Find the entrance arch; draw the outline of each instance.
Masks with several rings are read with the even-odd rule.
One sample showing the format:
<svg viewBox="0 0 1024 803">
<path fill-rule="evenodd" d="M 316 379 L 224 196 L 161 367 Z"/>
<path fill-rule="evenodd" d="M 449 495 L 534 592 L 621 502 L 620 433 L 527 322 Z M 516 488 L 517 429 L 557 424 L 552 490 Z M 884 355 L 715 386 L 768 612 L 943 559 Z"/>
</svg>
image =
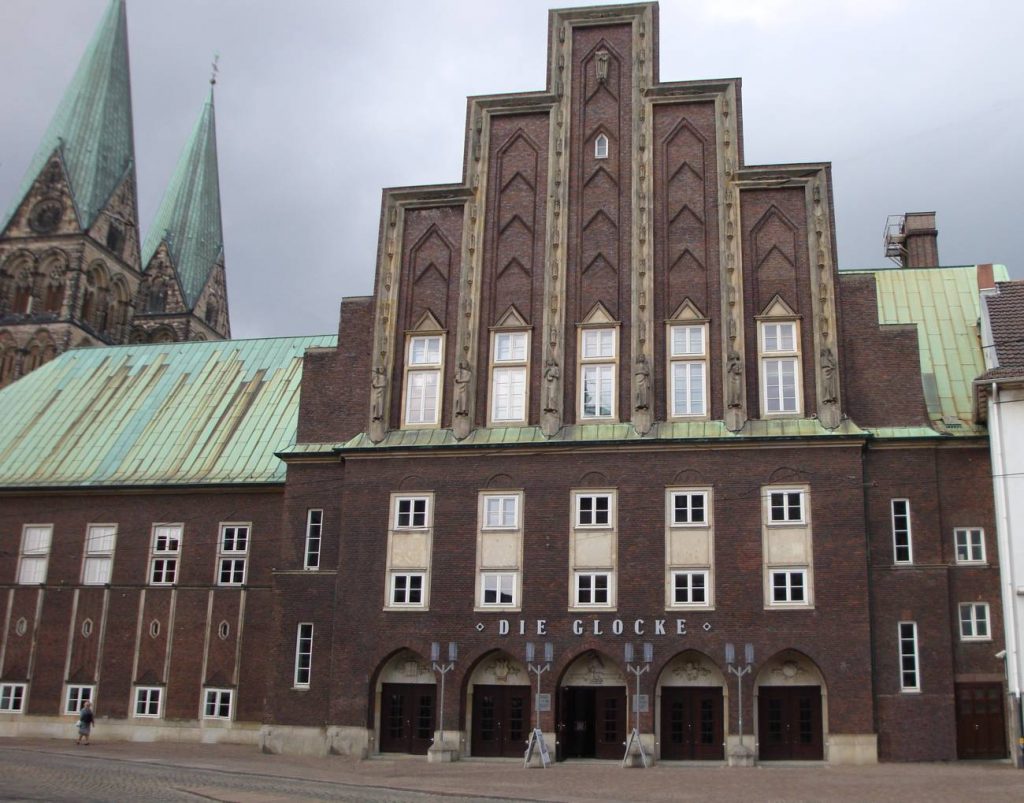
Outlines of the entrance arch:
<svg viewBox="0 0 1024 803">
<path fill-rule="evenodd" d="M 757 719 L 758 759 L 762 761 L 779 760 L 822 760 L 825 756 L 823 747 L 827 730 L 827 693 L 825 681 L 818 667 L 809 657 L 795 650 L 786 650 L 773 656 L 763 664 L 757 675 L 754 686 L 755 703 L 754 709 Z"/>
<path fill-rule="evenodd" d="M 531 703 L 531 689 L 527 667 L 507 653 L 499 650 L 486 655 L 477 663 L 469 677 L 466 693 L 466 727 L 471 756 L 522 758 L 530 731 Z"/>
<path fill-rule="evenodd" d="M 660 760 L 723 760 L 727 696 L 724 674 L 711 658 L 697 650 L 687 650 L 674 657 L 661 672 L 656 690 L 655 725 Z"/>
<path fill-rule="evenodd" d="M 379 752 L 406 753 L 425 756 L 433 741 L 436 718 L 437 688 L 436 679 L 429 663 L 423 657 L 409 649 L 403 649 L 389 659 L 378 674 L 375 691 L 375 727 Z"/>
<path fill-rule="evenodd" d="M 620 666 L 605 654 L 593 650 L 582 654 L 567 667 L 559 684 L 557 719 L 558 743 L 558 759 L 580 758 L 622 759 L 626 735 L 627 680 Z"/>
</svg>

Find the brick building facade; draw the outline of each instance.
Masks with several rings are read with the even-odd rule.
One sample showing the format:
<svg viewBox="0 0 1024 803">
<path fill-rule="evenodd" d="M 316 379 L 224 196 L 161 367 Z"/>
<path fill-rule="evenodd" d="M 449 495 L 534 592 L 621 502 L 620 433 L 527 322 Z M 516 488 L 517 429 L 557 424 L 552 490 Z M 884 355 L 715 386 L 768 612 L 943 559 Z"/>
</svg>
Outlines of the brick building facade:
<svg viewBox="0 0 1024 803">
<path fill-rule="evenodd" d="M 183 431 L 204 433 L 183 452 L 172 446 L 148 474 L 140 454 L 158 452 L 141 424 L 116 451 L 72 421 L 43 443 L 39 418 L 26 415 L 1 450 L 19 456 L 1 482 L 3 535 L 14 547 L 0 559 L 0 583 L 8 584 L 0 683 L 24 708 L 0 714 L 0 729 L 60 728 L 59 702 L 70 686 L 90 685 L 101 713 L 134 738 L 164 738 L 187 729 L 202 737 L 257 741 L 267 751 L 518 756 L 537 727 L 557 759 L 622 757 L 635 727 L 645 753 L 658 760 L 823 760 L 848 763 L 1005 755 L 1003 645 L 987 434 L 971 415 L 971 381 L 985 369 L 977 342 L 978 291 L 1006 275 L 1002 266 L 838 271 L 828 164 L 747 166 L 743 158 L 739 80 L 662 82 L 658 74 L 658 6 L 649 4 L 551 11 L 548 82 L 544 91 L 469 99 L 463 182 L 384 191 L 373 297 L 344 299 L 335 341 L 296 344 L 272 362 L 258 362 L 256 344 L 180 344 L 165 364 L 217 366 L 188 376 L 207 384 L 159 397 L 159 415 L 178 416 L 189 398 L 231 398 L 234 413 L 212 402 L 191 412 Z M 39 410 L 70 370 L 68 355 L 0 394 L 0 405 Z M 300 394 L 277 418 L 262 406 L 278 396 L 262 383 L 287 361 L 298 394 L 294 348 L 314 346 L 304 355 Z M 117 351 L 134 386 L 158 385 L 161 346 Z M 105 623 L 97 643 L 134 644 L 77 659 L 80 613 Z M 180 548 L 182 580 L 167 581 L 158 546 L 188 517 Z M 205 437 L 229 430 L 217 458 L 231 459 L 232 475 L 200 471 Z M 114 561 L 106 590 L 86 588 L 86 563 L 93 556 Z M 91 554 L 90 522 L 118 522 L 110 553 Z M 95 443 L 100 452 L 84 466 L 64 464 L 61 443 Z M 32 574 L 45 540 L 50 573 Z"/>
</svg>

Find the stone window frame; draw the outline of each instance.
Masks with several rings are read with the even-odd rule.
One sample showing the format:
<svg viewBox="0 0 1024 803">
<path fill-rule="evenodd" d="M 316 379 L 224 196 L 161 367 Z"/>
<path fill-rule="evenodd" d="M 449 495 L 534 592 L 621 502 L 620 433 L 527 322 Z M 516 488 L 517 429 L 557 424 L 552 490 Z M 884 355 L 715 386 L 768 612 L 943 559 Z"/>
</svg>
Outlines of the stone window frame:
<svg viewBox="0 0 1024 803">
<path fill-rule="evenodd" d="M 515 571 L 479 571 L 480 584 L 479 609 L 486 609 L 519 610 L 518 592 L 518 579 L 519 573 Z M 500 595 L 506 592 L 503 581 L 508 579 L 510 586 L 508 592 L 511 599 L 507 602 L 500 599 Z M 496 597 L 495 601 L 487 602 L 487 592 L 493 592 Z M 493 588 L 488 588 L 490 579 L 496 581 Z"/>
<path fill-rule="evenodd" d="M 478 506 L 476 588 L 476 610 L 495 610 L 516 611 L 521 609 L 521 582 L 523 566 L 524 519 L 524 494 L 522 490 L 503 490 L 491 489 L 478 493 Z M 485 540 L 515 539 L 511 552 L 514 562 L 503 565 L 485 565 Z M 498 576 L 511 576 L 511 602 L 487 602 L 487 578 Z M 497 512 L 500 518 L 496 524 L 491 520 L 490 501 L 500 501 Z M 505 522 L 505 514 L 509 505 L 512 510 L 512 524 Z M 501 594 L 500 580 L 495 592 Z"/>
<path fill-rule="evenodd" d="M 132 718 L 139 718 L 160 719 L 163 715 L 164 693 L 164 686 L 147 686 L 137 685 L 133 687 L 132 702 Z M 155 704 L 156 713 L 151 711 Z M 140 713 L 140 707 L 146 710 Z"/>
<path fill-rule="evenodd" d="M 218 539 L 216 585 L 223 587 L 239 587 L 246 584 L 248 569 L 248 558 L 252 535 L 252 522 L 240 521 L 228 521 L 219 523 L 218 532 Z M 240 540 L 244 542 L 244 546 L 239 549 L 238 544 Z M 238 534 L 244 530 L 245 535 L 241 539 Z M 225 580 L 225 569 L 227 569 L 229 579 Z M 229 535 L 229 531 L 234 531 L 233 535 Z M 239 579 L 239 564 L 241 568 Z"/>
<path fill-rule="evenodd" d="M 416 571 L 399 570 L 390 572 L 390 590 L 387 608 L 392 609 L 426 609 L 427 572 L 423 571 Z M 410 601 L 411 596 L 418 593 L 420 600 Z M 412 581 L 419 579 L 419 587 L 415 589 Z M 404 581 L 400 585 L 399 580 Z"/>
<path fill-rule="evenodd" d="M 955 560 L 958 565 L 987 565 L 987 553 L 985 543 L 984 528 L 978 527 L 956 527 L 954 531 Z M 962 549 L 965 557 L 961 557 Z M 979 557 L 973 557 L 976 552 Z M 976 540 L 973 536 L 977 536 Z"/>
<path fill-rule="evenodd" d="M 709 486 L 672 486 L 665 489 L 665 610 L 686 609 L 714 610 L 715 605 L 714 582 L 715 578 L 714 545 L 713 487 Z M 676 594 L 676 576 L 688 573 L 701 573 L 705 575 L 704 602 L 678 602 Z M 707 540 L 703 547 L 708 557 L 707 562 L 682 562 L 674 556 L 673 542 L 683 538 L 690 539 L 698 538 Z M 703 499 L 703 521 L 678 522 L 675 517 L 676 499 L 681 496 L 689 498 L 698 497 Z M 687 504 L 687 510 L 692 510 L 692 506 Z"/>
<path fill-rule="evenodd" d="M 119 526 L 115 523 L 91 523 L 86 525 L 86 530 L 81 571 L 81 585 L 109 585 L 112 577 L 112 570 Z M 97 543 L 108 536 L 110 540 L 109 548 L 103 548 Z M 97 566 L 104 567 L 104 570 L 90 578 Z"/>
<path fill-rule="evenodd" d="M 568 606 L 570 611 L 603 610 L 614 610 L 617 606 L 618 537 L 617 514 L 617 490 L 612 488 L 586 489 L 571 489 L 571 513 Z M 579 603 L 580 575 L 607 575 L 607 591 L 608 599 L 606 603 Z M 602 536 L 608 539 L 609 562 L 592 563 L 579 559 L 580 542 L 591 541 Z M 585 498 L 607 498 L 607 522 L 581 523 L 581 500 Z"/>
<path fill-rule="evenodd" d="M 322 508 L 307 508 L 303 569 L 314 571 L 320 569 L 320 565 L 324 512 Z"/>
<path fill-rule="evenodd" d="M 177 582 L 184 532 L 184 524 L 179 522 L 157 522 L 152 525 L 152 529 L 148 584 L 155 586 L 171 586 Z M 158 561 L 162 563 L 159 567 L 159 575 L 161 579 L 157 580 L 158 570 Z M 170 545 L 172 541 L 176 544 L 172 549 Z M 168 572 L 172 578 L 167 579 Z"/>
<path fill-rule="evenodd" d="M 21 542 L 19 550 L 19 560 L 17 572 L 17 585 L 38 585 L 45 584 L 48 573 L 48 563 L 53 541 L 54 527 L 53 523 L 31 523 L 23 525 Z M 36 544 L 28 545 L 29 533 L 35 531 L 46 532 L 45 547 Z M 29 570 L 29 566 L 36 567 Z M 31 575 L 25 576 L 30 571 Z"/>
<path fill-rule="evenodd" d="M 803 386 L 800 320 L 795 317 L 773 317 L 769 319 L 759 320 L 758 337 L 761 417 L 766 419 L 773 418 L 798 418 L 803 416 Z M 770 410 L 769 385 L 769 363 L 778 363 L 781 369 L 783 363 L 791 364 L 793 368 L 794 390 L 794 404 L 792 409 L 784 409 L 785 398 L 783 380 L 779 374 L 780 410 Z M 783 327 L 791 325 L 793 349 L 786 349 L 778 347 L 768 349 L 768 331 L 770 327 Z M 780 331 L 774 338 L 776 343 L 780 343 L 783 339 Z"/>
<path fill-rule="evenodd" d="M 805 488 L 793 487 L 768 487 L 765 496 L 766 509 L 765 513 L 766 523 L 770 526 L 780 526 L 803 525 L 807 524 L 807 492 Z M 789 510 L 791 503 L 788 499 L 783 501 L 781 506 L 785 512 L 783 518 L 775 518 L 775 512 L 776 506 L 774 497 L 781 494 L 799 494 L 799 502 L 800 512 L 798 518 L 789 518 Z"/>
<path fill-rule="evenodd" d="M 399 492 L 391 494 L 389 508 L 385 582 L 384 610 L 391 611 L 425 610 L 429 608 L 429 595 L 431 572 L 435 498 L 432 491 L 418 492 Z M 421 575 L 420 601 L 413 603 L 406 601 L 395 602 L 398 589 L 397 576 Z M 403 512 L 402 507 L 405 502 L 423 502 L 422 510 L 417 510 L 414 506 Z M 419 549 L 422 560 L 414 561 L 409 555 L 409 549 Z M 411 587 L 407 581 L 403 596 L 408 597 Z M 401 517 L 406 515 L 412 518 L 404 523 Z M 417 545 L 416 539 L 422 539 L 423 543 Z"/>
<path fill-rule="evenodd" d="M 67 684 L 65 688 L 64 701 L 64 709 L 63 713 L 67 715 L 78 715 L 83 705 L 86 701 L 90 702 L 95 709 L 95 698 L 96 684 Z"/>
<path fill-rule="evenodd" d="M 892 498 L 890 502 L 890 507 L 893 543 L 893 562 L 897 565 L 913 565 L 913 559 L 911 512 L 910 500 L 906 498 Z M 899 506 L 903 508 L 902 512 L 898 511 Z M 905 557 L 900 556 L 905 552 Z"/>
<path fill-rule="evenodd" d="M 704 609 L 710 609 L 712 600 L 710 578 L 710 569 L 675 569 L 671 571 L 671 608 Z M 694 589 L 692 579 L 700 575 L 703 579 L 703 592 L 704 600 L 693 600 L 692 596 Z M 678 600 L 680 588 L 678 580 L 683 577 L 689 578 L 684 588 L 687 594 L 692 599 Z"/>
<path fill-rule="evenodd" d="M 506 426 L 527 425 L 529 417 L 530 383 L 531 331 L 523 327 L 492 329 L 491 336 L 491 352 L 488 413 L 488 426 Z M 519 374 L 522 391 L 518 394 L 509 393 L 509 404 L 508 415 L 503 416 L 499 415 L 498 373 L 510 375 Z M 523 338 L 522 350 L 523 358 L 510 357 L 505 359 L 499 358 L 499 341 L 504 338 L 515 339 L 519 337 Z M 517 400 L 522 409 L 522 414 L 516 418 L 511 414 Z"/>
<path fill-rule="evenodd" d="M 208 720 L 231 721 L 234 715 L 234 690 L 220 687 L 204 687 L 202 696 L 201 719 Z M 225 696 L 227 713 L 218 713 L 223 709 Z M 211 703 L 214 712 L 211 714 Z"/>
<path fill-rule="evenodd" d="M 577 372 L 578 390 L 577 399 L 579 421 L 613 422 L 618 420 L 618 375 L 620 350 L 618 325 L 602 322 L 595 324 L 583 324 L 578 327 L 578 352 L 579 356 Z M 595 375 L 597 386 L 596 400 L 592 406 L 597 412 L 587 414 L 587 377 L 589 371 L 598 371 Z M 601 414 L 601 385 L 606 379 L 610 379 L 611 386 L 608 401 L 608 414 Z M 609 354 L 604 353 L 603 345 L 600 340 L 594 341 L 595 334 L 598 338 L 605 333 L 611 334 L 611 350 Z M 596 346 L 596 351 L 590 348 Z"/>
<path fill-rule="evenodd" d="M 807 567 L 771 567 L 769 571 L 770 608 L 776 608 L 809 607 L 809 571 Z M 804 599 L 793 599 L 793 591 L 798 587 Z M 784 591 L 785 599 L 777 599 L 776 590 L 780 588 Z M 780 586 L 776 581 L 778 576 L 785 576 L 785 583 Z M 801 582 L 798 586 L 792 582 L 794 576 L 801 576 Z"/>
<path fill-rule="evenodd" d="M 705 420 L 709 419 L 708 386 L 708 324 L 704 322 L 672 322 L 667 325 L 666 352 L 668 362 L 667 401 L 668 420 Z M 688 369 L 693 366 L 700 366 L 701 398 L 702 409 L 698 411 L 689 410 L 677 413 L 676 394 L 676 369 L 684 366 Z M 677 330 L 700 331 L 701 351 L 676 351 L 676 339 L 675 335 Z M 691 377 L 687 375 L 687 390 L 690 390 Z M 688 334 L 685 339 L 689 344 L 692 338 Z"/>
<path fill-rule="evenodd" d="M 921 693 L 918 631 L 916 621 L 899 621 L 897 631 L 900 680 L 901 693 Z M 912 665 L 908 667 L 908 660 Z"/>
<path fill-rule="evenodd" d="M 965 642 L 974 641 L 992 641 L 992 634 L 990 608 L 989 603 L 973 601 L 974 602 L 962 602 L 958 604 L 958 619 L 960 640 Z M 979 633 L 979 630 L 984 630 L 984 633 Z"/>
<path fill-rule="evenodd" d="M 572 608 L 577 610 L 600 609 L 611 609 L 615 607 L 615 572 L 610 570 L 576 569 L 573 574 L 573 601 Z M 599 590 L 603 591 L 607 597 L 606 602 L 581 602 L 581 580 L 585 577 L 590 578 L 591 582 L 589 593 L 596 596 Z M 598 589 L 595 581 L 603 577 L 605 581 L 605 589 Z"/>
<path fill-rule="evenodd" d="M 609 147 L 610 143 L 607 134 L 601 133 L 594 139 L 594 158 L 600 160 L 604 160 L 609 158 Z"/>
<path fill-rule="evenodd" d="M 440 429 L 443 403 L 443 381 L 445 362 L 446 335 L 444 331 L 418 332 L 407 334 L 404 366 L 402 408 L 402 429 Z M 410 415 L 414 412 L 412 394 L 414 390 L 414 382 L 420 377 L 434 377 L 433 403 L 435 412 L 430 420 L 425 419 L 427 397 L 425 393 L 419 401 L 419 408 L 417 416 Z M 413 361 L 417 342 L 437 340 L 437 361 Z M 423 350 L 425 355 L 432 355 L 434 350 L 428 346 Z"/>
</svg>

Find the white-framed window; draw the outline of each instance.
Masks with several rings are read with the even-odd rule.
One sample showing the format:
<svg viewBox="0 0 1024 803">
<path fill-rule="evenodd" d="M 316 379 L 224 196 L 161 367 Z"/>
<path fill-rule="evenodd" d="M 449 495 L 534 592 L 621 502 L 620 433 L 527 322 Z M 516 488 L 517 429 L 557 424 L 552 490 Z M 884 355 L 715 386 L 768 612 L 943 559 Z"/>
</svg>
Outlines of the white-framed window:
<svg viewBox="0 0 1024 803">
<path fill-rule="evenodd" d="M 320 555 L 323 520 L 323 509 L 309 509 L 307 513 L 306 532 L 304 556 L 304 568 L 310 570 L 320 569 Z"/>
<path fill-rule="evenodd" d="M 440 334 L 414 335 L 408 338 L 406 362 L 406 388 L 404 410 L 404 425 L 414 427 L 430 427 L 439 425 L 441 408 L 441 380 L 443 364 L 444 336 Z"/>
<path fill-rule="evenodd" d="M 576 527 L 598 527 L 602 528 L 612 526 L 612 494 L 600 494 L 576 493 Z"/>
<path fill-rule="evenodd" d="M 218 555 L 218 570 L 217 585 L 231 586 L 244 585 L 246 578 L 247 558 L 250 536 L 250 525 L 241 523 L 221 523 L 220 528 Z"/>
<path fill-rule="evenodd" d="M 687 325 L 670 325 L 669 330 L 669 418 L 707 417 L 707 347 L 706 324 Z"/>
<path fill-rule="evenodd" d="M 27 684 L 21 683 L 5 683 L 0 685 L 0 713 L 23 713 L 27 688 Z"/>
<path fill-rule="evenodd" d="M 425 603 L 424 589 L 425 585 L 425 574 L 421 572 L 393 572 L 391 578 L 391 586 L 390 605 L 394 607 L 423 607 Z"/>
<path fill-rule="evenodd" d="M 612 598 L 612 574 L 608 572 L 593 572 L 577 571 L 575 575 L 575 607 L 610 607 Z"/>
<path fill-rule="evenodd" d="M 22 540 L 18 571 L 18 583 L 24 585 L 34 585 L 44 583 L 47 575 L 48 561 L 51 545 L 53 529 L 53 524 L 32 524 L 23 526 Z"/>
<path fill-rule="evenodd" d="M 519 527 L 519 496 L 514 494 L 483 494 L 483 521 L 482 525 L 484 529 L 515 529 Z"/>
<path fill-rule="evenodd" d="M 891 514 L 894 555 L 894 563 L 901 564 L 909 564 L 913 561 L 910 511 L 910 504 L 908 499 L 891 499 Z"/>
<path fill-rule="evenodd" d="M 492 341 L 491 393 L 490 417 L 493 424 L 525 423 L 527 419 L 529 332 L 523 331 L 493 332 Z"/>
<path fill-rule="evenodd" d="M 134 690 L 134 698 L 133 717 L 157 718 L 161 716 L 162 697 L 163 687 L 155 687 L 137 686 Z"/>
<path fill-rule="evenodd" d="M 804 495 L 803 490 L 787 489 L 769 491 L 769 522 L 775 524 L 781 523 L 794 524 L 803 523 L 805 519 L 804 508 Z"/>
<path fill-rule="evenodd" d="M 771 600 L 773 605 L 804 605 L 808 603 L 807 584 L 807 569 L 774 569 L 770 572 L 771 584 Z"/>
<path fill-rule="evenodd" d="M 152 530 L 152 544 L 150 568 L 150 585 L 170 585 L 176 582 L 183 534 L 183 524 L 154 524 Z"/>
<path fill-rule="evenodd" d="M 229 689 L 215 688 L 204 689 L 203 718 L 208 719 L 230 720 L 232 716 L 232 709 L 233 691 Z"/>
<path fill-rule="evenodd" d="M 991 641 L 991 634 L 989 624 L 989 605 L 985 603 L 959 603 L 960 636 L 962 641 Z"/>
<path fill-rule="evenodd" d="M 671 526 L 706 526 L 708 522 L 707 499 L 707 491 L 678 491 L 670 493 L 671 505 Z"/>
<path fill-rule="evenodd" d="M 956 560 L 958 564 L 972 563 L 981 564 L 986 562 L 986 557 L 984 537 L 984 530 L 980 528 L 956 528 L 954 532 L 955 538 Z"/>
<path fill-rule="evenodd" d="M 395 498 L 395 520 L 394 525 L 395 529 L 422 529 L 430 526 L 430 497 L 420 496 L 411 497 L 400 496 Z"/>
<path fill-rule="evenodd" d="M 77 715 L 81 710 L 85 702 L 94 702 L 95 685 L 68 685 L 66 688 L 64 713 L 70 715 Z"/>
<path fill-rule="evenodd" d="M 690 605 L 703 607 L 709 604 L 709 573 L 705 570 L 691 571 L 672 571 L 673 604 L 680 606 Z"/>
<path fill-rule="evenodd" d="M 580 418 L 585 419 L 614 419 L 616 414 L 617 330 L 613 327 L 608 328 L 589 328 L 581 330 L 580 369 Z"/>
<path fill-rule="evenodd" d="M 608 137 L 602 133 L 595 138 L 595 159 L 607 159 L 609 151 L 609 142 Z"/>
<path fill-rule="evenodd" d="M 514 572 L 483 572 L 481 578 L 481 589 L 482 593 L 481 606 L 488 607 L 517 606 L 516 584 L 518 574 Z"/>
<path fill-rule="evenodd" d="M 113 556 L 116 540 L 117 526 L 113 524 L 94 524 L 87 527 L 82 575 L 82 583 L 86 585 L 101 585 L 109 583 L 111 579 Z"/>
<path fill-rule="evenodd" d="M 294 676 L 294 688 L 309 688 L 311 681 L 311 667 L 314 627 L 313 623 L 298 623 L 296 642 Z"/>
<path fill-rule="evenodd" d="M 760 326 L 761 376 L 763 412 L 765 417 L 797 414 L 801 413 L 801 380 L 798 325 L 796 321 L 763 321 Z"/>
<path fill-rule="evenodd" d="M 899 622 L 898 629 L 901 691 L 906 692 L 920 692 L 918 645 L 917 627 L 916 622 Z"/>
</svg>

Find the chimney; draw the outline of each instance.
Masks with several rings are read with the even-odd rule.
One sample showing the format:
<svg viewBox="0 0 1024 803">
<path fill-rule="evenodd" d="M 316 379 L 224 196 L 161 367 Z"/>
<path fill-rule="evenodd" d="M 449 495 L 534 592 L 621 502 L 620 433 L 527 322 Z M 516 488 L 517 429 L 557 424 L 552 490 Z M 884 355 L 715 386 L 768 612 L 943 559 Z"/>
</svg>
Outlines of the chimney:
<svg viewBox="0 0 1024 803">
<path fill-rule="evenodd" d="M 933 267 L 939 265 L 939 260 L 937 244 L 937 230 L 935 226 L 935 212 L 905 213 L 903 227 L 904 243 L 902 264 L 908 268 Z"/>
</svg>

